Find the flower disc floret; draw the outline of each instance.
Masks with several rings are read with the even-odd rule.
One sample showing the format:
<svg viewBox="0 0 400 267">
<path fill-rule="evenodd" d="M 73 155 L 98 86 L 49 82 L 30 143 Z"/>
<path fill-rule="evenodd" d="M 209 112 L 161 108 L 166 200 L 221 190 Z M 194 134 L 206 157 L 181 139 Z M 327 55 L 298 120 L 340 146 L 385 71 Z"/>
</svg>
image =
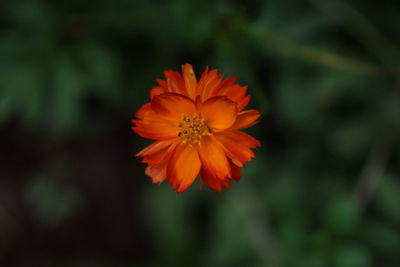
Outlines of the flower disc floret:
<svg viewBox="0 0 400 267">
<path fill-rule="evenodd" d="M 205 119 L 203 118 L 199 115 L 195 113 L 193 116 L 187 115 L 183 115 L 183 119 L 181 123 L 179 124 L 180 130 L 180 131 L 178 135 L 183 139 L 183 143 L 191 145 L 198 144 L 200 143 L 202 137 L 207 135 L 211 135 L 212 133 L 211 129 L 209 128 L 205 122 Z"/>
</svg>

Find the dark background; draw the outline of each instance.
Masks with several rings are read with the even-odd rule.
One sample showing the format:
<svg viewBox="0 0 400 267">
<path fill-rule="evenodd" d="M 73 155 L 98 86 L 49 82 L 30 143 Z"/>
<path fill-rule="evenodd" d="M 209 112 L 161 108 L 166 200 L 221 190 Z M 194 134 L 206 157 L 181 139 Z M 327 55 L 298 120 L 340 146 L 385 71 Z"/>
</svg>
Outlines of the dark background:
<svg viewBox="0 0 400 267">
<path fill-rule="evenodd" d="M 253 1 L 151 1 L 147 0 L 89 1 L 15 1 L 0 1 L 0 266 L 73 266 L 292 266 L 296 267 L 331 266 L 400 266 L 400 74 L 400 2 L 367 0 Z M 256 158 L 246 166 L 242 180 L 220 194 L 206 188 L 200 191 L 197 182 L 181 195 L 166 184 L 154 185 L 144 174 L 145 165 L 133 156 L 150 142 L 132 133 L 130 121 L 140 106 L 149 100 L 149 91 L 165 69 L 177 70 L 186 62 L 192 63 L 198 78 L 207 65 L 237 79 L 240 85 L 248 85 L 252 98 L 250 107 L 262 111 L 261 122 L 247 131 L 263 143 L 256 151 Z"/>
</svg>

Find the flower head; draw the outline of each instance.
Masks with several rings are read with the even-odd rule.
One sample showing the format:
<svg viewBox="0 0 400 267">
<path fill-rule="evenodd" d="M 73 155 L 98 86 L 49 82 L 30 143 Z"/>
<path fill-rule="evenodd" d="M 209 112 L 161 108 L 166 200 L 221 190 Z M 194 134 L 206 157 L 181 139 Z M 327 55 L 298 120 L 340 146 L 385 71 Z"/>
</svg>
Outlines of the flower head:
<svg viewBox="0 0 400 267">
<path fill-rule="evenodd" d="M 157 79 L 158 86 L 152 88 L 150 94 L 151 102 L 142 106 L 136 114 L 137 119 L 131 121 L 136 125 L 131 128 L 139 135 L 156 141 L 141 151 L 136 155 L 143 158 L 143 162 L 148 164 L 145 173 L 151 178 L 154 183 L 161 183 L 166 179 L 173 189 L 183 193 L 199 176 L 200 184 L 203 182 L 212 189 L 221 192 L 223 186 L 229 189 L 231 179 L 239 180 L 241 176 L 241 168 L 254 157 L 253 148 L 260 146 L 260 142 L 247 134 L 239 130 L 255 124 L 261 114 L 256 110 L 241 111 L 249 104 L 250 96 L 246 95 L 247 87 L 235 84 L 236 78 L 228 78 L 222 81 L 223 75 L 217 73 L 217 70 L 205 70 L 198 82 L 190 64 L 184 64 L 182 68 L 182 75 L 178 72 L 168 70 L 164 72 L 166 80 Z"/>
</svg>

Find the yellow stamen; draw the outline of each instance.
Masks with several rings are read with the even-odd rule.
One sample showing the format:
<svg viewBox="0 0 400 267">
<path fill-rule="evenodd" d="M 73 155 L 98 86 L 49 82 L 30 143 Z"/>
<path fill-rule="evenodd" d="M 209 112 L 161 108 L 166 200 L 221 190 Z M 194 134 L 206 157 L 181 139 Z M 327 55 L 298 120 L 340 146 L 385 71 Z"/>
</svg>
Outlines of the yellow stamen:
<svg viewBox="0 0 400 267">
<path fill-rule="evenodd" d="M 179 133 L 179 136 L 183 138 L 183 143 L 191 145 L 195 144 L 199 144 L 202 137 L 207 135 L 211 135 L 212 133 L 211 129 L 209 128 L 202 117 L 196 114 L 192 115 L 194 116 L 184 115 L 183 117 L 183 121 L 179 125 L 181 129 Z"/>
</svg>

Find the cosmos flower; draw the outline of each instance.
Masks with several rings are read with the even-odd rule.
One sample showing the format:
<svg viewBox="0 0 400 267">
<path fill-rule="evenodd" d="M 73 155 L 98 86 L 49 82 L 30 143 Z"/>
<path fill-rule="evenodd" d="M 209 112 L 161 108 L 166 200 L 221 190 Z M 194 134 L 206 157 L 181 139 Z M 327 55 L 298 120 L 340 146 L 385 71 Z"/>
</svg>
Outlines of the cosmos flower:
<svg viewBox="0 0 400 267">
<path fill-rule="evenodd" d="M 191 64 L 182 65 L 182 75 L 178 72 L 169 70 L 165 71 L 165 80 L 157 79 L 158 86 L 152 88 L 150 94 L 151 102 L 142 106 L 136 114 L 137 119 L 131 121 L 136 125 L 131 128 L 139 135 L 156 141 L 138 153 L 137 157 L 143 157 L 142 162 L 149 164 L 145 171 L 154 183 L 161 183 L 166 179 L 176 192 L 184 192 L 199 176 L 200 186 L 204 183 L 212 189 L 221 192 L 223 186 L 229 189 L 231 179 L 238 181 L 241 177 L 241 168 L 254 157 L 253 148 L 260 146 L 260 142 L 247 134 L 238 130 L 254 125 L 261 114 L 256 110 L 243 110 L 249 102 L 250 96 L 246 94 L 247 86 L 243 87 L 235 84 L 237 78 L 228 78 L 222 81 L 223 75 L 217 73 L 217 70 L 205 70 L 198 83 Z"/>
</svg>

